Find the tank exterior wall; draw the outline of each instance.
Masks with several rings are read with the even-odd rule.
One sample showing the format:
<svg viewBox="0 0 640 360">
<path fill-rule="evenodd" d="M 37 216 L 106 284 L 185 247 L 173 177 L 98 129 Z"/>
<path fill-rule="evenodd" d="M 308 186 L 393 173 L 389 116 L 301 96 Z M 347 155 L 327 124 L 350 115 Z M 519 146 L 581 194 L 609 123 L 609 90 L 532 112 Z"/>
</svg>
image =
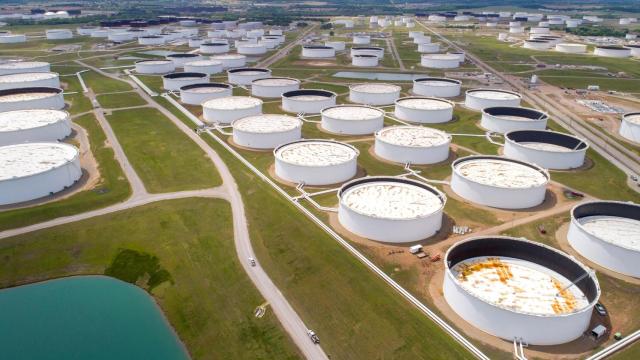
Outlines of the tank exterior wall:
<svg viewBox="0 0 640 360">
<path fill-rule="evenodd" d="M 224 58 L 214 59 L 221 62 L 222 62 L 223 68 L 225 69 L 242 67 L 246 65 L 246 57 L 240 57 L 236 58 Z"/>
<path fill-rule="evenodd" d="M 427 147 L 412 147 L 392 144 L 381 140 L 376 136 L 374 148 L 375 155 L 387 160 L 403 164 L 409 163 L 418 165 L 435 164 L 446 160 L 449 156 L 449 150 L 450 140 L 447 142 L 437 146 Z"/>
<path fill-rule="evenodd" d="M 435 53 L 439 52 L 440 48 L 440 47 L 439 43 L 419 43 L 418 46 L 418 52 L 423 53 Z"/>
<path fill-rule="evenodd" d="M 45 98 L 31 100 L 10 102 L 0 102 L 0 112 L 18 110 L 44 109 L 61 110 L 65 107 L 64 99 L 62 92 L 57 94 L 53 94 Z"/>
<path fill-rule="evenodd" d="M 325 130 L 332 133 L 350 135 L 361 135 L 372 134 L 381 129 L 384 124 L 384 117 L 382 114 L 378 117 L 364 120 L 346 120 L 333 118 L 323 113 L 321 119 L 321 127 Z"/>
<path fill-rule="evenodd" d="M 262 45 L 255 44 L 252 44 L 248 45 L 240 45 L 237 49 L 238 54 L 249 55 L 260 55 L 264 54 L 268 51 L 267 50 L 266 46 Z"/>
<path fill-rule="evenodd" d="M 471 109 L 477 110 L 481 110 L 485 108 L 492 107 L 518 107 L 520 104 L 521 98 L 513 99 L 488 99 L 480 98 L 475 96 L 471 93 L 467 93 L 465 100 L 465 106 Z"/>
<path fill-rule="evenodd" d="M 28 67 L 24 68 L 14 68 L 0 69 L 0 75 L 4 75 L 24 73 L 43 72 L 51 72 L 50 69 L 50 64 L 48 63 L 40 63 L 33 66 Z"/>
<path fill-rule="evenodd" d="M 594 51 L 594 55 L 596 55 L 605 57 L 624 58 L 631 56 L 631 50 L 627 48 L 619 49 L 614 49 L 600 48 L 596 47 Z"/>
<path fill-rule="evenodd" d="M 314 101 L 307 101 L 297 100 L 294 98 L 286 97 L 282 96 L 282 107 L 284 111 L 295 113 L 316 114 L 321 112 L 321 110 L 327 107 L 334 106 L 336 105 L 336 96 L 326 98 L 326 99 Z"/>
<path fill-rule="evenodd" d="M 446 98 L 459 96 L 461 91 L 461 83 L 446 83 L 446 86 L 435 86 L 415 81 L 414 80 L 413 87 L 413 93 L 417 95 L 425 96 L 430 97 L 437 97 Z"/>
<path fill-rule="evenodd" d="M 182 67 L 187 63 L 195 61 L 203 60 L 203 57 L 200 55 L 192 57 L 169 57 L 168 59 L 172 61 L 174 63 L 175 67 Z"/>
<path fill-rule="evenodd" d="M 282 94 L 289 91 L 298 90 L 300 87 L 300 83 L 299 83 L 276 86 L 263 86 L 258 83 L 252 84 L 251 88 L 251 92 L 252 96 L 268 98 L 276 98 L 281 97 Z"/>
<path fill-rule="evenodd" d="M 420 65 L 423 67 L 435 69 L 450 69 L 459 67 L 460 63 L 459 58 L 455 56 L 451 58 L 435 58 L 427 56 L 422 56 Z"/>
<path fill-rule="evenodd" d="M 563 170 L 577 168 L 583 165 L 586 153 L 586 149 L 566 152 L 558 152 L 535 149 L 521 145 L 509 139 L 505 139 L 505 144 L 503 150 L 504 156 L 515 159 L 535 164 L 546 169 Z"/>
<path fill-rule="evenodd" d="M 60 88 L 60 82 L 58 74 L 56 72 L 56 76 L 51 78 L 28 81 L 4 82 L 0 82 L 0 90 L 15 89 L 22 88 L 37 87 L 41 87 Z"/>
<path fill-rule="evenodd" d="M 165 62 L 167 63 L 157 64 L 145 64 L 145 62 L 136 63 L 135 68 L 136 72 L 142 74 L 163 74 L 170 73 L 175 71 L 175 64 L 170 61 Z"/>
<path fill-rule="evenodd" d="M 198 92 L 186 91 L 181 90 L 180 92 L 181 102 L 186 104 L 195 105 L 200 105 L 205 101 L 217 98 L 232 96 L 232 89 L 228 88 L 223 91 L 219 92 L 207 93 Z"/>
<path fill-rule="evenodd" d="M 189 85 L 205 83 L 209 83 L 209 76 L 207 75 L 206 77 L 196 78 L 179 78 L 173 79 L 167 78 L 163 78 L 163 88 L 167 90 L 175 91 L 179 91 L 181 87 Z"/>
<path fill-rule="evenodd" d="M 200 45 L 200 53 L 205 54 L 221 54 L 229 52 L 230 48 L 229 44 L 212 45 L 208 45 L 205 43 Z"/>
<path fill-rule="evenodd" d="M 384 105 L 393 104 L 400 96 L 400 89 L 397 91 L 385 93 L 374 93 L 363 91 L 359 91 L 350 89 L 349 97 L 349 101 L 354 103 L 368 105 Z"/>
<path fill-rule="evenodd" d="M 486 185 L 471 181 L 461 175 L 454 169 L 451 180 L 451 189 L 460 196 L 474 203 L 487 206 L 504 209 L 524 209 L 534 207 L 541 204 L 545 199 L 546 184 L 529 188 L 503 188 Z"/>
<path fill-rule="evenodd" d="M 190 63 L 184 64 L 184 72 L 195 72 L 202 73 L 210 75 L 219 73 L 223 71 L 222 63 L 213 63 L 206 65 L 194 65 Z"/>
<path fill-rule="evenodd" d="M 0 36 L 0 44 L 17 43 L 27 42 L 26 41 L 27 39 L 25 34 L 10 34 L 8 35 L 4 35 Z"/>
<path fill-rule="evenodd" d="M 485 112 L 483 112 L 480 125 L 484 128 L 491 131 L 501 133 L 503 134 L 511 131 L 522 130 L 546 130 L 547 119 L 546 117 L 541 120 L 528 120 L 522 121 L 503 118 L 491 115 Z"/>
<path fill-rule="evenodd" d="M 398 119 L 411 122 L 431 124 L 448 122 L 452 120 L 453 116 L 453 106 L 448 108 L 428 110 L 426 109 L 416 109 L 403 106 L 397 102 L 394 111 L 394 116 Z"/>
<path fill-rule="evenodd" d="M 40 127 L 8 132 L 0 132 L 0 146 L 4 146 L 32 142 L 55 142 L 63 139 L 70 135 L 72 130 L 71 127 L 71 121 L 69 117 L 64 120 L 53 123 Z"/>
<path fill-rule="evenodd" d="M 304 47 L 303 45 L 302 52 L 302 57 L 309 58 L 330 58 L 335 57 L 335 51 L 336 51 L 333 47 L 325 48 L 314 48 Z"/>
<path fill-rule="evenodd" d="M 269 133 L 256 133 L 243 131 L 233 128 L 233 139 L 236 144 L 244 147 L 256 149 L 272 149 L 280 145 L 296 141 L 301 139 L 301 126 L 288 131 Z"/>
<path fill-rule="evenodd" d="M 629 121 L 623 119 L 620 126 L 619 130 L 619 134 L 623 137 L 630 141 L 640 143 L 640 124 L 635 124 Z"/>
<path fill-rule="evenodd" d="M 350 52 L 351 58 L 355 55 L 374 55 L 381 59 L 384 57 L 384 49 L 364 49 L 352 48 Z"/>
<path fill-rule="evenodd" d="M 139 37 L 137 42 L 141 45 L 160 45 L 164 44 L 165 41 L 163 37 L 157 36 L 159 37 Z"/>
<path fill-rule="evenodd" d="M 345 50 L 346 46 L 344 42 L 342 41 L 326 41 L 325 44 L 325 46 L 329 46 L 334 48 L 337 51 L 341 51 Z"/>
<path fill-rule="evenodd" d="M 361 45 L 365 45 L 370 43 L 370 37 L 368 36 L 354 36 L 353 39 L 353 43 L 356 44 Z"/>
<path fill-rule="evenodd" d="M 352 64 L 353 66 L 362 67 L 373 67 L 378 66 L 379 59 L 377 56 L 367 57 L 358 56 L 354 56 L 353 58 L 352 56 Z"/>
<path fill-rule="evenodd" d="M 248 74 L 241 72 L 228 72 L 228 83 L 236 85 L 250 85 L 254 80 L 267 78 L 271 76 L 271 71 L 266 72 L 262 72 L 255 74 Z"/>
<path fill-rule="evenodd" d="M 292 164 L 284 161 L 276 156 L 275 163 L 275 172 L 277 176 L 286 181 L 297 183 L 303 183 L 313 186 L 326 185 L 340 183 L 348 180 L 354 177 L 357 171 L 357 157 L 347 162 L 330 166 L 305 166 Z"/>
<path fill-rule="evenodd" d="M 555 45 L 555 50 L 559 52 L 568 53 L 585 53 L 587 49 L 586 45 L 578 44 L 561 44 L 561 43 Z"/>
<path fill-rule="evenodd" d="M 217 122 L 225 124 L 229 124 L 235 120 L 245 117 L 259 115 L 262 113 L 262 103 L 261 105 L 246 109 L 240 109 L 226 110 L 214 109 L 203 107 L 203 117 L 206 121 L 211 122 Z"/>
</svg>

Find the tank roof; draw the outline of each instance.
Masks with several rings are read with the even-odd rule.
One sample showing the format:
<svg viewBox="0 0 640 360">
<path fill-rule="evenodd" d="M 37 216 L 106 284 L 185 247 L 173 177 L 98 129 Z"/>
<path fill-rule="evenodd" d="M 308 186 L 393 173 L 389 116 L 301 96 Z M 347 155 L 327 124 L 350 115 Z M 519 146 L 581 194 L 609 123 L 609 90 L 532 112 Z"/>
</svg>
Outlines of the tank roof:
<svg viewBox="0 0 640 360">
<path fill-rule="evenodd" d="M 505 100 L 520 99 L 521 97 L 520 95 L 509 91 L 504 90 L 490 89 L 476 89 L 472 90 L 468 90 L 466 94 L 471 94 L 476 97 L 484 99 L 499 100 Z"/>
<path fill-rule="evenodd" d="M 452 84 L 456 85 L 460 85 L 461 81 L 453 79 L 445 78 L 430 77 L 427 77 L 423 78 L 419 78 L 414 80 L 414 82 L 432 85 L 433 86 L 451 86 Z"/>
<path fill-rule="evenodd" d="M 13 102 L 33 100 L 45 98 L 58 95 L 58 94 L 63 93 L 61 89 L 54 88 L 40 87 L 33 87 L 29 88 L 9 89 L 4 90 L 0 90 L 0 102 Z"/>
<path fill-rule="evenodd" d="M 25 72 L 27 73 L 10 74 L 4 75 L 0 75 L 0 83 L 10 83 L 30 81 L 35 81 L 56 78 L 59 76 L 57 73 L 49 72 Z"/>
<path fill-rule="evenodd" d="M 50 64 L 46 62 L 32 61 L 17 61 L 15 62 L 8 62 L 1 64 L 0 65 L 0 70 L 13 70 L 26 69 L 36 67 L 48 66 Z"/>
<path fill-rule="evenodd" d="M 518 189 L 523 189 L 545 185 L 549 180 L 549 176 L 544 170 L 533 165 L 511 159 L 486 156 L 472 156 L 454 161 L 453 166 L 456 172 L 468 180 L 484 185 L 496 187 Z"/>
<path fill-rule="evenodd" d="M 77 149 L 70 145 L 62 143 L 27 143 L 0 147 L 0 181 L 11 180 L 9 179 L 29 176 L 44 172 L 61 166 L 75 159 L 79 153 Z"/>
<path fill-rule="evenodd" d="M 321 113 L 323 116 L 327 116 L 334 119 L 343 120 L 350 120 L 354 121 L 376 119 L 384 116 L 384 112 L 382 110 L 375 108 L 366 106 L 348 105 L 337 105 L 339 106 L 334 106 L 323 109 Z"/>
<path fill-rule="evenodd" d="M 396 105 L 412 109 L 423 110 L 437 110 L 450 109 L 454 107 L 454 104 L 451 102 L 443 99 L 426 97 L 408 97 L 396 100 Z"/>
<path fill-rule="evenodd" d="M 184 65 L 191 66 L 211 66 L 222 65 L 222 62 L 215 60 L 196 60 L 198 61 L 189 62 Z"/>
<path fill-rule="evenodd" d="M 383 94 L 381 93 L 392 93 L 401 91 L 401 87 L 397 85 L 380 83 L 364 83 L 362 84 L 350 85 L 350 90 L 363 92 Z"/>
<path fill-rule="evenodd" d="M 0 112 L 0 133 L 30 129 L 44 126 L 68 119 L 69 119 L 69 115 L 66 111 L 37 109 L 39 110 L 18 110 L 14 111 Z"/>
<path fill-rule="evenodd" d="M 257 98 L 245 96 L 232 96 L 228 97 L 224 97 L 215 99 L 208 100 L 201 105 L 205 108 L 221 110 L 231 110 L 246 109 L 251 108 L 262 105 L 263 101 Z"/>
<path fill-rule="evenodd" d="M 224 60 L 239 59 L 246 58 L 246 56 L 241 54 L 222 54 L 218 55 L 214 55 L 209 57 L 212 59 L 220 59 Z"/>
<path fill-rule="evenodd" d="M 614 244 L 636 251 L 640 252 L 640 220 L 632 219 L 624 217 L 603 215 L 597 215 L 593 216 L 585 216 L 576 220 L 581 224 L 583 229 L 590 234 L 604 241 Z"/>
<path fill-rule="evenodd" d="M 313 166 L 317 167 L 337 165 L 348 162 L 357 157 L 358 151 L 350 145 L 332 141 L 322 140 L 304 140 L 282 145 L 274 150 L 275 155 L 282 160 L 292 164 L 304 166 Z"/>
<path fill-rule="evenodd" d="M 246 117 L 233 121 L 232 125 L 234 130 L 237 130 L 254 133 L 272 133 L 289 131 L 302 126 L 302 121 L 295 117 L 277 114 L 262 114 L 253 116 Z"/>
<path fill-rule="evenodd" d="M 269 86 L 284 86 L 291 85 L 300 84 L 299 80 L 293 78 L 279 77 L 271 77 L 269 78 L 259 79 L 252 81 L 252 85 Z"/>
<path fill-rule="evenodd" d="M 640 113 L 632 113 L 628 114 L 625 114 L 623 118 L 624 120 L 628 122 L 636 125 L 640 125 Z"/>
<path fill-rule="evenodd" d="M 440 130 L 419 126 L 393 126 L 384 128 L 376 133 L 376 137 L 381 140 L 390 144 L 402 146 L 415 147 L 430 147 L 445 144 L 451 140 L 451 136 Z"/>
<path fill-rule="evenodd" d="M 162 64 L 173 63 L 171 60 L 165 59 L 159 59 L 155 60 L 141 60 L 134 62 L 137 64 L 144 63 L 142 64 L 149 65 L 158 65 Z"/>
</svg>

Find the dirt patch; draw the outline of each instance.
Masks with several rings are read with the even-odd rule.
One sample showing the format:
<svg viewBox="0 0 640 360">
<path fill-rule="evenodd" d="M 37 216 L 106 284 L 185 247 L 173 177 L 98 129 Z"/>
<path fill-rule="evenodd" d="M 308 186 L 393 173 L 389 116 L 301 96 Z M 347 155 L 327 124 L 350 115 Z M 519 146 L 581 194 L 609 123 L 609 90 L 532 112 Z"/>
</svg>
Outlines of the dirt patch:
<svg viewBox="0 0 640 360">
<path fill-rule="evenodd" d="M 335 60 L 331 61 L 323 60 L 298 60 L 300 61 L 296 61 L 292 64 L 296 65 L 305 66 L 315 66 L 319 67 L 324 66 L 334 66 L 338 64 Z"/>
</svg>

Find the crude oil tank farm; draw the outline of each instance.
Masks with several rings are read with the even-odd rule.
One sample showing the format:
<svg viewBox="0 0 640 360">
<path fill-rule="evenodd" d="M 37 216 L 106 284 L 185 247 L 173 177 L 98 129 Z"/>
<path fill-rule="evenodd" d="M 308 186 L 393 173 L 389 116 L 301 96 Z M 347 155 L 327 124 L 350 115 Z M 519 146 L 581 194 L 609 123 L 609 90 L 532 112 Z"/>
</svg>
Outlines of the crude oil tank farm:
<svg viewBox="0 0 640 360">
<path fill-rule="evenodd" d="M 301 136 L 302 121 L 298 118 L 286 115 L 274 114 L 262 114 L 238 119 L 232 122 L 234 143 L 240 146 L 255 149 L 273 149 L 279 145 L 299 140 Z"/>
<path fill-rule="evenodd" d="M 321 127 L 325 130 L 332 133 L 347 135 L 360 135 L 371 134 L 382 128 L 384 124 L 384 112 L 377 108 L 361 105 L 338 105 L 322 109 L 321 115 Z"/>
<path fill-rule="evenodd" d="M 546 169 L 563 170 L 577 168 L 583 165 L 585 160 L 586 152 L 589 146 L 585 141 L 572 135 L 552 131 L 532 130 L 517 130 L 505 133 L 504 156 L 523 161 L 536 164 Z"/>
<path fill-rule="evenodd" d="M 571 222 L 567 236 L 569 243 L 576 251 L 589 260 L 612 271 L 633 277 L 640 278 L 640 222 L 640 205 L 628 202 L 604 201 L 596 201 L 581 204 L 574 207 L 571 212 Z"/>
<path fill-rule="evenodd" d="M 465 106 L 471 109 L 480 111 L 481 110 L 488 107 L 520 107 L 521 95 L 511 91 L 496 89 L 474 89 L 466 91 Z"/>
<path fill-rule="evenodd" d="M 390 243 L 403 243 L 416 241 L 430 237 L 439 231 L 442 225 L 443 210 L 446 202 L 446 196 L 432 186 L 417 181 L 394 177 L 366 177 L 351 181 L 343 185 L 338 193 L 339 202 L 338 217 L 340 224 L 352 233 L 372 240 Z"/>
<path fill-rule="evenodd" d="M 28 73 L 11 74 L 5 75 L 0 75 L 0 90 L 33 87 L 42 87 L 59 88 L 60 86 L 59 74 L 51 72 L 30 72 Z"/>
<path fill-rule="evenodd" d="M 379 83 L 366 83 L 362 84 L 357 84 L 349 86 L 349 101 L 360 104 L 371 105 L 385 105 L 392 104 L 399 98 L 402 88 L 398 85 Z"/>
<path fill-rule="evenodd" d="M 413 93 L 420 96 L 447 98 L 459 96 L 461 91 L 461 81 L 447 78 L 427 77 L 415 79 L 413 82 Z"/>
<path fill-rule="evenodd" d="M 282 109 L 288 112 L 296 113 L 315 114 L 320 113 L 324 108 L 336 105 L 336 101 L 337 95 L 333 92 L 325 90 L 302 89 L 300 90 L 289 91 L 282 94 Z"/>
<path fill-rule="evenodd" d="M 22 110 L 3 112 L 0 113 L 0 146 L 3 146 L 28 142 L 53 142 L 64 139 L 71 134 L 71 122 L 70 115 L 65 111 L 40 109 L 42 110 Z"/>
<path fill-rule="evenodd" d="M 27 143 L 25 144 L 17 144 L 0 147 L 0 205 L 8 205 L 33 200 L 61 191 L 75 183 L 82 175 L 79 159 L 79 150 L 73 146 L 63 143 Z"/>
<path fill-rule="evenodd" d="M 444 123 L 452 120 L 453 116 L 454 103 L 450 101 L 443 99 L 431 97 L 404 97 L 395 101 L 394 113 L 395 117 L 401 120 L 418 123 Z"/>
<path fill-rule="evenodd" d="M 548 172 L 537 165 L 514 159 L 488 155 L 477 155 L 457 159 L 452 164 L 451 188 L 456 194 L 473 203 L 503 209 L 521 209 L 530 208 L 541 204 L 545 198 L 546 187 L 550 179 Z"/>
<path fill-rule="evenodd" d="M 518 130 L 544 130 L 546 127 L 548 116 L 546 113 L 534 109 L 522 107 L 515 107 L 499 106 L 497 107 L 486 107 L 482 109 L 481 126 L 486 129 L 494 132 L 501 133 Z"/>
<path fill-rule="evenodd" d="M 567 343 L 580 337 L 589 327 L 593 309 L 600 296 L 599 282 L 593 272 L 566 254 L 546 245 L 520 238 L 493 236 L 474 238 L 456 243 L 447 252 L 444 258 L 445 271 L 443 287 L 444 297 L 451 308 L 466 321 L 483 331 L 509 341 L 518 338 L 531 345 L 553 345 Z M 582 279 L 571 286 L 576 279 Z"/>
<path fill-rule="evenodd" d="M 63 96 L 63 90 L 59 88 L 39 87 L 32 87 L 27 88 L 0 90 L 0 112 L 4 111 L 38 109 L 51 109 L 60 110 L 65 107 Z"/>
<path fill-rule="evenodd" d="M 353 178 L 356 174 L 359 151 L 351 145 L 334 141 L 317 139 L 319 140 L 301 140 L 282 145 L 274 149 L 275 163 L 275 172 L 278 177 L 286 181 L 314 186 L 334 184 L 343 182 Z"/>
<path fill-rule="evenodd" d="M 449 156 L 449 148 L 451 141 L 451 136 L 443 131 L 426 127 L 418 126 L 393 126 L 384 128 L 375 134 L 375 140 L 374 151 L 376 155 L 386 160 L 398 163 L 404 164 L 408 163 L 421 165 L 438 163 L 446 160 Z"/>
<path fill-rule="evenodd" d="M 220 98 L 212 99 L 202 103 L 203 109 L 203 118 L 207 121 L 228 124 L 237 119 L 249 116 L 258 115 L 262 113 L 262 107 L 263 101 L 257 98 L 244 96 L 230 96 Z"/>
<path fill-rule="evenodd" d="M 217 98 L 232 96 L 232 86 L 224 83 L 200 83 L 198 84 L 194 84 L 182 86 L 180 89 L 180 98 L 182 103 L 193 105 L 200 105 L 205 101 Z"/>
</svg>

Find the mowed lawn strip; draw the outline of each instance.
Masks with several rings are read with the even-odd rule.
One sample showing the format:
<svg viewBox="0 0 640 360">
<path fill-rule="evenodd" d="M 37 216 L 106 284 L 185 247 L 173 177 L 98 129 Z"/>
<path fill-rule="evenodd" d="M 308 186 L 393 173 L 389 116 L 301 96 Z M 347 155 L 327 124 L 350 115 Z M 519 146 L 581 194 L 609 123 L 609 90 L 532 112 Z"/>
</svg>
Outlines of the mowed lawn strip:
<svg viewBox="0 0 640 360">
<path fill-rule="evenodd" d="M 96 94 L 105 93 L 117 92 L 122 91 L 128 91 L 133 90 L 131 86 L 127 83 L 123 81 L 113 79 L 106 76 L 100 74 L 94 71 L 90 70 L 91 71 L 83 72 L 81 75 L 87 87 L 90 87 Z"/>
<path fill-rule="evenodd" d="M 225 200 L 189 198 L 155 203 L 128 210 L 6 239 L 0 242 L 0 288 L 72 275 L 102 274 L 114 264 L 113 260 L 124 251 L 144 255 L 131 258 L 125 266 L 120 266 L 119 274 L 129 275 L 148 265 L 150 258 L 155 258 L 168 279 L 150 291 L 194 359 L 300 359 L 297 350 L 282 330 L 269 307 L 264 317 L 258 319 L 253 316 L 254 308 L 265 302 L 239 265 L 234 246 L 231 209 Z M 141 276 L 135 283 L 146 289 L 147 276 Z"/>
<path fill-rule="evenodd" d="M 76 214 L 103 207 L 125 200 L 130 195 L 131 190 L 122 170 L 115 158 L 112 148 L 107 144 L 105 135 L 95 118 L 93 114 L 87 114 L 72 120 L 86 130 L 89 140 L 91 151 L 98 165 L 100 180 L 94 188 L 77 193 L 67 198 L 38 206 L 0 212 L 0 230 L 21 227 L 49 220 L 54 218 Z"/>
<path fill-rule="evenodd" d="M 150 108 L 135 109 L 115 111 L 107 118 L 113 129 L 129 160 L 144 183 L 148 191 L 153 193 L 200 189 L 221 185 L 221 179 L 213 164 L 203 151 L 184 134 L 168 119 L 156 109 Z"/>
<path fill-rule="evenodd" d="M 309 327 L 316 330 L 328 355 L 336 359 L 472 359 L 472 355 L 425 315 L 413 307 L 400 295 L 357 260 L 335 241 L 252 173 L 214 141 L 207 136 L 206 140 L 223 158 L 233 174 L 243 195 L 254 249 L 259 261 Z"/>
<path fill-rule="evenodd" d="M 121 108 L 146 105 L 146 101 L 142 98 L 135 92 L 127 92 L 123 93 L 119 93 L 100 95 L 96 97 L 98 101 L 102 107 L 108 109 Z"/>
</svg>

